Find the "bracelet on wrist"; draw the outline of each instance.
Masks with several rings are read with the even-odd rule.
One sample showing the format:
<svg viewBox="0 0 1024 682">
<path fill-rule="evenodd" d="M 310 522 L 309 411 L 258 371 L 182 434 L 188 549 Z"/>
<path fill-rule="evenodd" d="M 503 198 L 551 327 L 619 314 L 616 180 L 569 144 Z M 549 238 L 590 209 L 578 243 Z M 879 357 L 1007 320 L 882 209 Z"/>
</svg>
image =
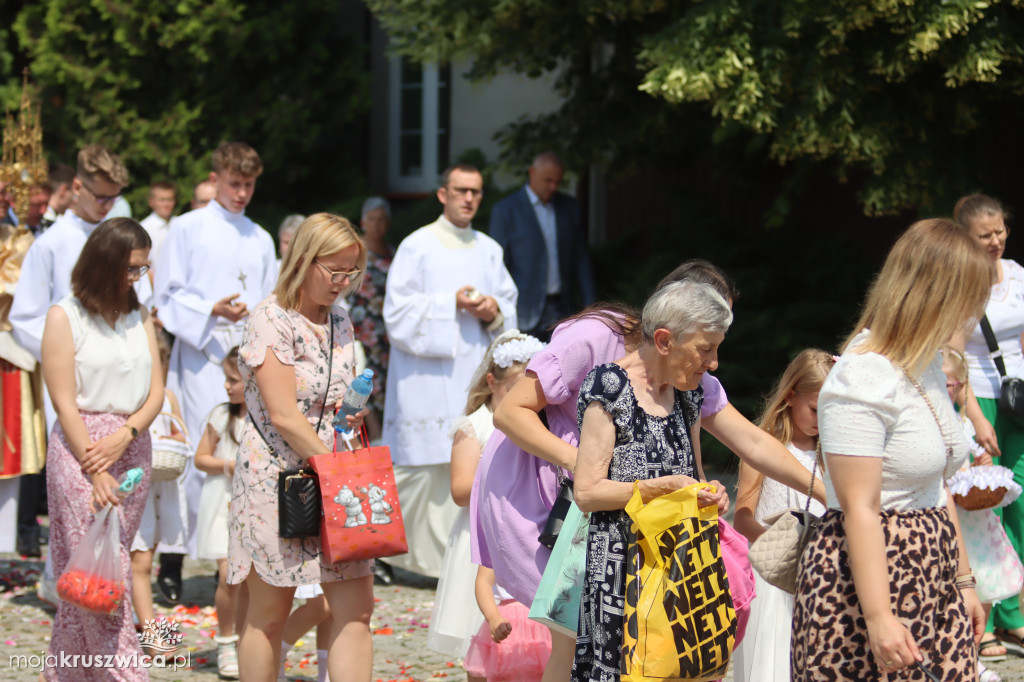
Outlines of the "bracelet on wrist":
<svg viewBox="0 0 1024 682">
<path fill-rule="evenodd" d="M 138 437 L 138 430 L 127 422 L 122 426 L 129 430 L 132 440 Z"/>
<path fill-rule="evenodd" d="M 957 576 L 954 584 L 957 589 L 972 589 L 976 587 L 977 583 L 976 578 L 973 572 L 969 572 L 964 574 Z"/>
</svg>

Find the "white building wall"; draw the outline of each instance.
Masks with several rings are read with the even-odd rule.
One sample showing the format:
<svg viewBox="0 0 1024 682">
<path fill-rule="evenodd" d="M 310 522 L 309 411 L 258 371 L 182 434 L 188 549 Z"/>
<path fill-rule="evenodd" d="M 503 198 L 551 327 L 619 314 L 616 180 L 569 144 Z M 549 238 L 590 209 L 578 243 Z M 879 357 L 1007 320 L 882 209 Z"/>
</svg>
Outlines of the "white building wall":
<svg viewBox="0 0 1024 682">
<path fill-rule="evenodd" d="M 481 150 L 488 162 L 497 161 L 501 151 L 493 136 L 503 126 L 525 115 L 536 116 L 554 111 L 562 104 L 562 97 L 554 90 L 554 79 L 549 76 L 533 79 L 513 74 L 501 74 L 485 82 L 471 83 L 463 77 L 470 67 L 464 62 L 452 63 L 451 126 L 450 158 L 454 160 L 464 151 L 475 148 Z M 495 180 L 498 187 L 509 187 L 525 181 L 525 160 L 523 172 L 516 174 L 500 174 Z"/>
</svg>

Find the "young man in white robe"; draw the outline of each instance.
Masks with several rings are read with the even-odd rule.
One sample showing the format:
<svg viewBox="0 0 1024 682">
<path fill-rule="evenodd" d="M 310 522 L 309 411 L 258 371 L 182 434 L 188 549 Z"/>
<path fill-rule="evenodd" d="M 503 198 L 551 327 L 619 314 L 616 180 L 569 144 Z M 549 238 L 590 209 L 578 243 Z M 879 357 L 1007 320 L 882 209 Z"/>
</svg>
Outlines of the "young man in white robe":
<svg viewBox="0 0 1024 682">
<path fill-rule="evenodd" d="M 167 331 L 176 336 L 172 349 L 167 385 L 179 398 L 186 427 L 193 444 L 199 441 L 205 420 L 214 407 L 226 401 L 222 361 L 230 349 L 240 343 L 248 312 L 271 293 L 278 276 L 273 238 L 244 213 L 253 196 L 256 180 L 262 171 L 261 159 L 253 148 L 241 142 L 222 143 L 213 154 L 209 181 L 215 186 L 215 198 L 208 205 L 173 219 L 155 268 L 155 297 L 160 319 Z M 189 520 L 189 551 L 194 551 L 196 518 L 204 474 L 190 465 L 184 474 Z M 168 586 L 160 575 L 157 582 L 162 591 Z M 162 554 L 161 569 L 168 567 Z"/>
<path fill-rule="evenodd" d="M 128 171 L 117 155 L 101 145 L 88 145 L 79 151 L 75 176 L 71 182 L 72 204 L 30 246 L 25 256 L 9 316 L 14 339 L 37 360 L 41 362 L 41 341 L 48 309 L 70 293 L 72 270 L 89 235 L 106 217 L 128 181 Z M 49 553 L 39 594 L 48 601 L 56 600 Z M 141 303 L 148 307 L 152 301 L 152 289 L 147 278 L 143 277 L 135 285 Z M 47 435 L 52 429 L 57 417 L 47 392 L 43 391 Z M 33 504 L 31 500 L 23 499 L 20 504 Z"/>
<path fill-rule="evenodd" d="M 141 226 L 145 229 L 150 236 L 152 243 L 150 255 L 150 260 L 155 263 L 159 261 L 159 257 L 162 247 L 167 235 L 176 204 L 176 189 L 174 185 L 165 181 L 156 181 L 151 184 L 148 194 L 148 204 L 152 212 L 145 218 L 140 221 Z M 151 272 L 151 281 L 153 273 Z"/>
<path fill-rule="evenodd" d="M 464 414 L 470 380 L 493 338 L 516 325 L 517 289 L 504 264 L 502 248 L 489 237 L 470 226 L 482 199 L 483 179 L 478 169 L 461 164 L 446 171 L 436 195 L 444 208 L 441 218 L 409 235 L 399 246 L 388 274 L 383 314 L 391 346 L 388 370 L 382 439 L 390 448 L 410 553 L 387 559 L 387 564 L 438 578 L 449 533 L 458 510 L 450 494 L 451 425 L 454 419 Z"/>
</svg>

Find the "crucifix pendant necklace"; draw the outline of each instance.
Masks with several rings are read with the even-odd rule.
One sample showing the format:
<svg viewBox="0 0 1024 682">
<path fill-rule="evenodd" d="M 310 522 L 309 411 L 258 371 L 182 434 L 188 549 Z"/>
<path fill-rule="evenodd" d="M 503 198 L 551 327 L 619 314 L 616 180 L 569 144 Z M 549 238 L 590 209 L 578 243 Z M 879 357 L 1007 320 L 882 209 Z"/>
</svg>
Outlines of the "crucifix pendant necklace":
<svg viewBox="0 0 1024 682">
<path fill-rule="evenodd" d="M 244 291 L 246 288 L 245 282 L 246 278 L 246 275 L 241 271 L 243 270 L 239 269 L 239 274 L 237 278 L 240 282 L 242 285 Z"/>
</svg>

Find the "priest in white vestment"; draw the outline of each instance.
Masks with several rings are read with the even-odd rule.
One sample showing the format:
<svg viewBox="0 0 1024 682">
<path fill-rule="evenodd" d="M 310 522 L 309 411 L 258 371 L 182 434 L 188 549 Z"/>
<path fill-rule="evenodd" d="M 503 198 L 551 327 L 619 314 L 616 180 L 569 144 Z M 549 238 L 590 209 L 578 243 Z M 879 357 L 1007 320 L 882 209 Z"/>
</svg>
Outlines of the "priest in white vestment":
<svg viewBox="0 0 1024 682">
<path fill-rule="evenodd" d="M 390 448 L 410 553 L 386 559 L 387 563 L 424 575 L 438 578 L 449 533 L 458 510 L 450 494 L 451 425 L 456 418 L 464 414 L 470 380 L 492 340 L 500 333 L 516 326 L 517 289 L 504 264 L 502 248 L 492 239 L 469 226 L 482 200 L 482 176 L 474 167 L 461 165 L 447 171 L 437 195 L 445 210 L 439 220 L 414 232 L 400 243 L 388 273 L 383 314 L 391 346 L 387 379 L 382 440 Z"/>
<path fill-rule="evenodd" d="M 206 206 L 173 219 L 155 269 L 155 301 L 163 326 L 175 336 L 166 385 L 177 395 L 191 441 L 199 442 L 206 418 L 215 406 L 227 400 L 222 362 L 229 350 L 240 343 L 248 313 L 272 292 L 278 276 L 274 243 L 269 233 L 245 215 L 245 208 L 252 199 L 256 178 L 263 169 L 254 149 L 241 143 L 223 143 L 214 153 L 210 180 L 215 186 L 215 199 Z M 190 551 L 193 547 L 199 496 L 205 476 L 190 464 L 184 476 L 189 509 Z"/>
</svg>

